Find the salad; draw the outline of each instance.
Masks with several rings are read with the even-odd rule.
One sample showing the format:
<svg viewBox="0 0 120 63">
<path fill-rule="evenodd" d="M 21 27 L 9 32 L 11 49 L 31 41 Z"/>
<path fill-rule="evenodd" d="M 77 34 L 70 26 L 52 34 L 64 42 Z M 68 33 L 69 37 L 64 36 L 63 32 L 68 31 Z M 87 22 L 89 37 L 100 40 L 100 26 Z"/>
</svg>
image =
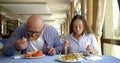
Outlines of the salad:
<svg viewBox="0 0 120 63">
<path fill-rule="evenodd" d="M 81 55 L 80 55 L 76 53 L 73 53 L 69 54 L 62 56 L 58 58 L 60 61 L 71 61 L 69 62 L 76 61 L 81 61 Z"/>
</svg>

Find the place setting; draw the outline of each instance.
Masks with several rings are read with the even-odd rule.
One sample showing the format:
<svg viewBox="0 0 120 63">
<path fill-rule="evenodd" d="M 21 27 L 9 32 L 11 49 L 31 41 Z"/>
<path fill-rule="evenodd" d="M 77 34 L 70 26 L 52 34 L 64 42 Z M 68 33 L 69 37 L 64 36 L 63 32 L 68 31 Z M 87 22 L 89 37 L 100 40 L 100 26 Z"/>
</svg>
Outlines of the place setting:
<svg viewBox="0 0 120 63">
<path fill-rule="evenodd" d="M 21 58 L 25 59 L 29 59 L 40 58 L 45 56 L 41 50 L 37 50 L 35 51 L 31 51 L 26 53 L 22 55 L 20 54 L 21 55 L 18 54 L 13 56 L 14 59 L 21 59 L 19 58 L 23 59 Z"/>
<path fill-rule="evenodd" d="M 84 60 L 94 60 L 92 61 L 97 60 L 102 58 L 96 55 L 94 55 L 90 52 L 91 53 L 68 53 L 70 54 L 66 53 L 69 51 L 65 50 L 65 54 L 62 55 L 61 53 L 60 56 L 57 58 L 55 59 L 60 62 L 71 63 L 75 63 L 80 62 Z"/>
<path fill-rule="evenodd" d="M 65 54 L 62 55 L 61 53 L 60 55 L 56 60 L 60 62 L 70 63 L 74 63 L 79 62 L 83 60 L 83 54 L 81 53 L 69 53 L 69 55 L 67 49 L 65 49 Z"/>
<path fill-rule="evenodd" d="M 71 54 L 67 54 L 59 56 L 56 60 L 62 62 L 79 62 L 83 60 L 82 55 L 81 53 L 69 53 Z"/>
</svg>

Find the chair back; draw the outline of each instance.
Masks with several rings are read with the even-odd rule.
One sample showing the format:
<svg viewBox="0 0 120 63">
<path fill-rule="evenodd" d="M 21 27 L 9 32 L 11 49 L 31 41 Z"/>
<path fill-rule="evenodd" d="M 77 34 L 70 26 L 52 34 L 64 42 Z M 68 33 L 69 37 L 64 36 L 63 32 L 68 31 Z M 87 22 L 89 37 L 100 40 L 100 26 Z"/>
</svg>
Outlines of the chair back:
<svg viewBox="0 0 120 63">
<path fill-rule="evenodd" d="M 4 45 L 6 43 L 8 39 L 0 39 L 0 42 Z"/>
</svg>

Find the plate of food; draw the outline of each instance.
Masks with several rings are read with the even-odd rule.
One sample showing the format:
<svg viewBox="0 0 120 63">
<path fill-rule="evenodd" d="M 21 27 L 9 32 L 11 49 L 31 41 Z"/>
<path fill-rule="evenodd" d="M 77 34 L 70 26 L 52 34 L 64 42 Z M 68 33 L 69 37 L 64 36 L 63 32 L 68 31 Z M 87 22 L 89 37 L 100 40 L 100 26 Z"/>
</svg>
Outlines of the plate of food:
<svg viewBox="0 0 120 63">
<path fill-rule="evenodd" d="M 81 55 L 80 55 L 76 53 L 70 53 L 72 54 L 63 55 L 56 59 L 59 61 L 66 62 L 78 62 L 82 61 L 82 59 Z"/>
<path fill-rule="evenodd" d="M 28 52 L 24 54 L 24 58 L 39 58 L 45 56 L 41 50 L 36 50 L 38 51 L 34 51 Z"/>
</svg>

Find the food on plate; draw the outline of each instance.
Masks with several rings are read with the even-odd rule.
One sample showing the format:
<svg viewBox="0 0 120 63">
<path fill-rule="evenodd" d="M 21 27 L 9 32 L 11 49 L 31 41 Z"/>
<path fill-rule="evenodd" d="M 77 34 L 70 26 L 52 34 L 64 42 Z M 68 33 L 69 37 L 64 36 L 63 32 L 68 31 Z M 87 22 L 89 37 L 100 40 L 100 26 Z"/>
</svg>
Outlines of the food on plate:
<svg viewBox="0 0 120 63">
<path fill-rule="evenodd" d="M 71 53 L 66 55 L 65 55 L 58 58 L 58 60 L 65 61 L 72 61 L 70 62 L 75 61 L 80 61 L 81 59 L 81 55 L 80 55 L 76 53 L 77 54 L 73 53 Z"/>
<path fill-rule="evenodd" d="M 36 39 L 32 36 L 30 36 L 30 41 L 34 41 Z"/>
<path fill-rule="evenodd" d="M 36 50 L 38 51 L 33 51 L 25 53 L 25 57 L 36 57 L 43 56 L 43 52 L 40 50 Z"/>
<path fill-rule="evenodd" d="M 40 56 L 44 55 L 43 54 L 43 52 L 39 50 L 36 52 L 34 53 L 36 54 L 32 54 L 33 57 Z"/>
</svg>

